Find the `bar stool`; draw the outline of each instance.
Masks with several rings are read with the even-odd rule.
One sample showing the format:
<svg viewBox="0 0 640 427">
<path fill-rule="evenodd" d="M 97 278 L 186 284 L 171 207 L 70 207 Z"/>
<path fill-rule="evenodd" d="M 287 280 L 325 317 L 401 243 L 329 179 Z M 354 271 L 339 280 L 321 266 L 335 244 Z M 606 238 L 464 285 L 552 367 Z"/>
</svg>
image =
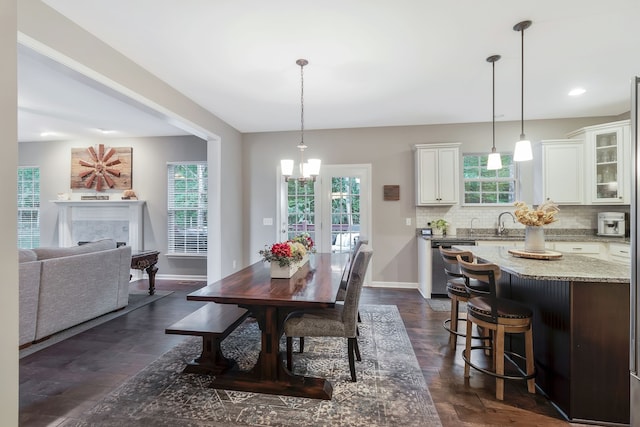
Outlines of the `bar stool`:
<svg viewBox="0 0 640 427">
<path fill-rule="evenodd" d="M 480 280 L 489 284 L 490 292 L 487 296 L 473 296 L 467 300 L 467 333 L 465 350 L 463 356 L 465 363 L 465 378 L 469 377 L 470 367 L 489 375 L 496 377 L 496 397 L 499 401 L 504 399 L 504 380 L 526 380 L 528 393 L 535 393 L 535 371 L 533 349 L 532 322 L 533 313 L 529 308 L 514 301 L 496 296 L 496 287 L 501 275 L 501 270 L 495 263 L 479 264 L 468 262 L 458 256 L 458 261 L 462 274 L 468 279 Z M 472 346 L 471 339 L 471 332 L 473 323 L 492 332 L 493 336 L 492 369 L 486 369 L 471 362 L 471 350 L 486 349 L 486 346 Z M 505 341 L 505 334 L 523 333 L 525 338 L 525 356 L 504 349 Z M 505 375 L 505 355 L 513 357 L 506 359 L 517 366 L 513 358 L 525 359 L 526 373 Z"/>
<path fill-rule="evenodd" d="M 467 287 L 464 277 L 459 268 L 457 256 L 469 262 L 473 261 L 474 257 L 472 252 L 459 250 L 445 249 L 440 246 L 439 249 L 444 262 L 444 270 L 447 277 L 447 293 L 451 301 L 451 316 L 443 322 L 443 328 L 450 333 L 449 342 L 451 349 L 455 350 L 458 336 L 465 337 L 466 334 L 458 331 L 459 320 L 467 321 L 459 318 L 459 302 L 465 302 L 472 296 L 471 291 L 475 295 L 489 294 L 489 284 L 474 280 L 470 281 Z M 475 336 L 472 338 L 481 339 L 491 339 L 488 337 Z"/>
</svg>

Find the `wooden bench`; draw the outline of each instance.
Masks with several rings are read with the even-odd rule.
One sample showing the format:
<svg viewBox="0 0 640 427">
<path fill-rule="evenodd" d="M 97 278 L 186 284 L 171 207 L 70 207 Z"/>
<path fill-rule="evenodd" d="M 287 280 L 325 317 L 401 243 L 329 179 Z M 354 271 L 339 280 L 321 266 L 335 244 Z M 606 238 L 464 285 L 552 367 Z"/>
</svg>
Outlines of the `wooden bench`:
<svg viewBox="0 0 640 427">
<path fill-rule="evenodd" d="M 221 341 L 229 335 L 249 314 L 248 310 L 234 305 L 211 303 L 207 303 L 206 305 L 165 329 L 166 334 L 201 336 L 203 340 L 202 345 L 202 352 L 200 356 L 187 364 L 183 372 L 207 374 L 218 374 L 229 369 L 235 365 L 233 361 L 224 357 L 220 348 Z"/>
</svg>

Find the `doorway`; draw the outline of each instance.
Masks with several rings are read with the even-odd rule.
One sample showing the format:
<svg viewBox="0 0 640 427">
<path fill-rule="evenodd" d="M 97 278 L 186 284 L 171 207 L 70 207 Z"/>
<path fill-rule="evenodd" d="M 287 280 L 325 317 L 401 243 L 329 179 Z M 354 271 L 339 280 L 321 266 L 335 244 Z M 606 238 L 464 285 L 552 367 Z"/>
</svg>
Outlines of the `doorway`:
<svg viewBox="0 0 640 427">
<path fill-rule="evenodd" d="M 371 206 L 370 187 L 371 165 L 324 165 L 316 182 L 303 184 L 295 180 L 282 183 L 281 194 L 280 232 L 283 240 L 289 239 L 299 233 L 306 232 L 313 238 L 318 252 L 327 252 L 338 253 L 349 252 L 353 249 L 358 238 L 362 236 L 370 241 L 371 231 Z"/>
</svg>

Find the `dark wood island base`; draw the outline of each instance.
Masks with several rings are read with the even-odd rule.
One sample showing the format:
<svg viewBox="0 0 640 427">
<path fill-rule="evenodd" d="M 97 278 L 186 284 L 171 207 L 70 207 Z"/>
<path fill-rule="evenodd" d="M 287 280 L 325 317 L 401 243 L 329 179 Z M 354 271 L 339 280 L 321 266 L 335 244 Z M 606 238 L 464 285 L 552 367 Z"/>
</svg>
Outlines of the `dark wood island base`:
<svg viewBox="0 0 640 427">
<path fill-rule="evenodd" d="M 565 254 L 558 260 L 540 260 L 517 258 L 510 255 L 507 247 L 491 246 L 458 246 L 459 249 L 471 250 L 480 261 L 498 264 L 503 272 L 499 287 L 500 296 L 512 299 L 529 307 L 533 312 L 534 357 L 537 374 L 536 385 L 542 394 L 546 395 L 563 416 L 572 422 L 605 425 L 630 425 L 630 385 L 629 366 L 630 332 L 630 267 L 580 255 Z M 514 335 L 504 345 L 519 353 L 525 347 L 522 338 Z"/>
<path fill-rule="evenodd" d="M 576 422 L 604 422 L 625 425 L 629 424 L 630 407 L 629 346 L 629 285 L 614 283 L 574 282 L 530 280 L 507 274 L 505 287 L 511 298 L 525 304 L 533 310 L 534 353 L 537 373 L 536 384 L 569 421 Z M 517 337 L 513 337 L 510 344 L 519 350 L 524 344 Z"/>
</svg>

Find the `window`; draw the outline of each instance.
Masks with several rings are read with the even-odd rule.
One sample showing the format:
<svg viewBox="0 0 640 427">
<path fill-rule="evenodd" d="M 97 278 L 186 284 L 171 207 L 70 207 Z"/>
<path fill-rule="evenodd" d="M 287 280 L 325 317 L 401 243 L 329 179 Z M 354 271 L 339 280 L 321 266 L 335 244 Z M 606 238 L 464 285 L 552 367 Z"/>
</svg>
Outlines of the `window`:
<svg viewBox="0 0 640 427">
<path fill-rule="evenodd" d="M 169 163 L 167 172 L 168 182 L 168 254 L 173 255 L 207 255 L 208 175 L 206 162 L 182 162 L 180 163 Z"/>
<path fill-rule="evenodd" d="M 26 249 L 35 248 L 39 247 L 40 243 L 39 211 L 40 203 L 40 171 L 39 167 L 19 167 L 18 172 L 18 247 Z"/>
<path fill-rule="evenodd" d="M 463 154 L 464 204 L 483 204 L 487 205 L 508 204 L 514 204 L 516 195 L 516 182 L 517 184 L 515 165 L 513 161 L 512 155 L 501 155 L 503 167 L 498 170 L 486 170 L 488 154 Z"/>
</svg>

